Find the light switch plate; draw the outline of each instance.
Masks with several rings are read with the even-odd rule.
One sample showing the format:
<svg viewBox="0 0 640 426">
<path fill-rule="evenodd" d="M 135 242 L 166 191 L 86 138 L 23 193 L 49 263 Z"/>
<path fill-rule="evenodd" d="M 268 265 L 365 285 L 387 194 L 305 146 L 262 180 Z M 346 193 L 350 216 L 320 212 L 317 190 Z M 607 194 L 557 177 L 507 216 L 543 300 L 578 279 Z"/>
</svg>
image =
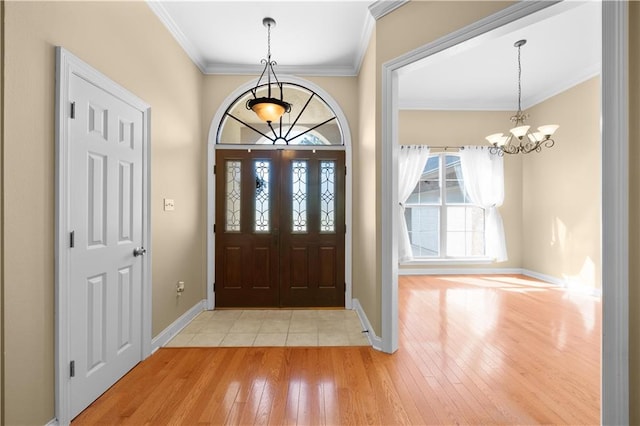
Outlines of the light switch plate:
<svg viewBox="0 0 640 426">
<path fill-rule="evenodd" d="M 175 208 L 174 201 L 173 199 L 164 198 L 164 210 L 167 211 L 174 211 Z"/>
</svg>

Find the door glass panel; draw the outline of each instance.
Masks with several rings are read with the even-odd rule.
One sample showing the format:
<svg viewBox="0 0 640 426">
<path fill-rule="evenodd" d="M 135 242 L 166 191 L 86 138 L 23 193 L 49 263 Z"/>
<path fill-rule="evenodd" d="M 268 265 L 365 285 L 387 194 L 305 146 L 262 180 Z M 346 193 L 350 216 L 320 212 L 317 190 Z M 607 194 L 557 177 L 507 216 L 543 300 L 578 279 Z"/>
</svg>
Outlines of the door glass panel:
<svg viewBox="0 0 640 426">
<path fill-rule="evenodd" d="M 256 183 L 255 196 L 255 226 L 254 228 L 256 232 L 270 232 L 270 195 L 269 191 L 270 175 L 270 162 L 266 160 L 258 160 L 254 162 L 255 168 L 255 179 Z"/>
<path fill-rule="evenodd" d="M 307 187 L 307 161 L 292 161 L 292 232 L 307 232 L 307 198 L 308 194 Z"/>
<path fill-rule="evenodd" d="M 240 231 L 240 219 L 241 197 L 241 161 L 233 160 L 235 161 L 226 161 L 226 211 L 225 230 L 235 232 Z"/>
<path fill-rule="evenodd" d="M 335 177 L 336 170 L 335 161 L 320 161 L 320 181 L 321 185 L 320 192 L 320 232 L 335 232 L 335 198 L 336 194 Z"/>
</svg>

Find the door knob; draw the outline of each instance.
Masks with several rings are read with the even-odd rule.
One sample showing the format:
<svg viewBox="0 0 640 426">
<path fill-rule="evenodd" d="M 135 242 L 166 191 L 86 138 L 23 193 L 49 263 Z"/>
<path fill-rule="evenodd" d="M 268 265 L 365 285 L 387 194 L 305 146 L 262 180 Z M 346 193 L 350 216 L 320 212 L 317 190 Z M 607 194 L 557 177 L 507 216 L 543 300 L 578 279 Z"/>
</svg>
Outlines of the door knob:
<svg viewBox="0 0 640 426">
<path fill-rule="evenodd" d="M 146 249 L 143 247 L 136 247 L 133 251 L 134 258 L 135 257 L 142 256 L 146 253 Z"/>
</svg>

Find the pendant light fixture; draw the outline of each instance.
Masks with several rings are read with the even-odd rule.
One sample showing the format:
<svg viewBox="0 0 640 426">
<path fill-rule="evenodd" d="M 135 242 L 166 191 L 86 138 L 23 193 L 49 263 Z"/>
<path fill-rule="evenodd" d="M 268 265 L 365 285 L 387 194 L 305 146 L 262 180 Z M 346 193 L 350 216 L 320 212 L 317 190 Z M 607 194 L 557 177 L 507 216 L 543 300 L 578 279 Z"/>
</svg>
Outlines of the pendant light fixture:
<svg viewBox="0 0 640 426">
<path fill-rule="evenodd" d="M 554 140 L 550 138 L 560 126 L 553 124 L 540 126 L 536 132 L 531 132 L 529 126 L 523 123 L 529 118 L 529 114 L 524 113 L 521 108 L 521 47 L 526 44 L 527 40 L 523 39 L 514 43 L 514 47 L 518 48 L 518 111 L 509 119 L 516 125 L 510 129 L 508 134 L 499 133 L 491 134 L 485 138 L 492 146 L 489 151 L 495 154 L 504 155 L 504 153 L 510 154 L 540 152 L 543 147 L 550 148 L 555 144 Z"/>
<path fill-rule="evenodd" d="M 246 107 L 254 112 L 263 121 L 269 124 L 280 119 L 284 113 L 291 111 L 291 104 L 283 100 L 283 94 L 282 85 L 277 78 L 273 66 L 278 64 L 271 60 L 270 40 L 271 42 L 271 28 L 276 25 L 275 20 L 266 16 L 263 20 L 263 25 L 267 27 L 268 35 L 268 47 L 267 58 L 260 61 L 265 65 L 262 73 L 255 87 L 251 91 L 253 98 L 247 101 Z M 257 97 L 257 92 L 264 77 L 266 72 L 267 90 L 267 97 Z M 272 97 L 272 74 L 274 83 L 280 91 L 280 99 Z"/>
</svg>

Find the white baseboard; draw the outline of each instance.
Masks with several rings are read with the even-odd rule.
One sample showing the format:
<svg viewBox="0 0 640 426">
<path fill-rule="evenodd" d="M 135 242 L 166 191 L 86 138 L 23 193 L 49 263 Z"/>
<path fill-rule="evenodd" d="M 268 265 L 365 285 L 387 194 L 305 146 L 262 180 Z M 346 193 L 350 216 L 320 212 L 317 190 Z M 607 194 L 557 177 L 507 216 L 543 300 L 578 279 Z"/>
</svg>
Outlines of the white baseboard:
<svg viewBox="0 0 640 426">
<path fill-rule="evenodd" d="M 206 309 L 206 299 L 203 299 L 186 312 L 169 326 L 156 336 L 152 341 L 152 353 L 153 353 L 165 345 L 177 334 L 193 320 L 198 314 Z"/>
<path fill-rule="evenodd" d="M 525 269 L 522 269 L 522 274 L 526 276 L 540 280 L 561 287 L 566 288 L 570 292 L 586 294 L 598 297 L 602 297 L 602 290 L 597 288 L 587 287 L 582 286 L 568 280 L 555 277 L 544 274 L 538 272 Z"/>
<path fill-rule="evenodd" d="M 55 418 L 49 421 L 49 422 L 44 425 L 46 426 L 58 426 L 59 424 L 57 418 Z"/>
<path fill-rule="evenodd" d="M 472 275 L 483 274 L 487 275 L 504 274 L 522 274 L 522 268 L 412 268 L 410 269 L 406 268 L 404 269 L 398 268 L 398 275 Z"/>
<path fill-rule="evenodd" d="M 362 307 L 358 299 L 354 298 L 352 301 L 352 307 L 357 313 L 361 323 L 362 327 L 366 332 L 369 342 L 374 349 L 381 351 L 382 349 L 382 339 L 378 336 L 375 333 L 372 326 L 369 321 L 367 316 Z"/>
</svg>

